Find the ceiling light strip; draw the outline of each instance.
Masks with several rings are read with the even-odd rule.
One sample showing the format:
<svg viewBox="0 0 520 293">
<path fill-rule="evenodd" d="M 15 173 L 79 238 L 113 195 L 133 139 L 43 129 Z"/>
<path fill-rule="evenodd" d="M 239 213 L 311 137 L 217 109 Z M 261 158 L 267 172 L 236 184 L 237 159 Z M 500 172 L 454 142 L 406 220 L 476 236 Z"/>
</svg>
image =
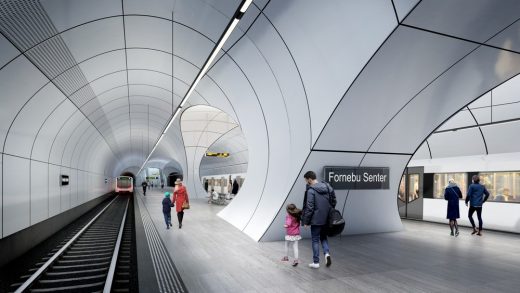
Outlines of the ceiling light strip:
<svg viewBox="0 0 520 293">
<path fill-rule="evenodd" d="M 184 106 L 193 92 L 195 88 L 207 71 L 223 46 L 252 2 L 254 0 L 243 0 L 241 4 L 228 25 L 224 33 L 221 37 L 216 46 L 206 61 L 204 65 L 179 105 L 158 140 L 155 144 L 152 150 L 142 165 L 138 172 L 138 174 L 141 172 L 155 150 L 163 138 L 166 133 L 170 128 L 176 118 L 181 111 Z M 172 52 L 172 59 L 173 57 L 173 50 Z M 172 73 L 172 79 L 173 77 L 173 71 Z M 173 87 L 172 90 L 173 93 Z"/>
</svg>

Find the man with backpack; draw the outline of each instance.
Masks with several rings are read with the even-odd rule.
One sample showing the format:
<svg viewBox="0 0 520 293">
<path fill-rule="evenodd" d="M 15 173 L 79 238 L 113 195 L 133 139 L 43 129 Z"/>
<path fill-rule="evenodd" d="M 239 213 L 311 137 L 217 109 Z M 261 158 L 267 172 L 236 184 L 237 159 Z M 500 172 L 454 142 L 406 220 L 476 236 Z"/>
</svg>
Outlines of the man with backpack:
<svg viewBox="0 0 520 293">
<path fill-rule="evenodd" d="M 302 220 L 305 227 L 311 226 L 311 234 L 313 254 L 313 263 L 309 264 L 309 268 L 319 268 L 319 242 L 321 242 L 325 258 L 325 263 L 328 268 L 331 264 L 331 258 L 329 248 L 327 235 L 328 219 L 330 210 L 336 206 L 336 197 L 333 189 L 328 183 L 322 182 L 318 182 L 316 175 L 313 171 L 308 171 L 303 175 L 308 187 L 306 194 L 306 199 L 302 216 Z"/>
</svg>

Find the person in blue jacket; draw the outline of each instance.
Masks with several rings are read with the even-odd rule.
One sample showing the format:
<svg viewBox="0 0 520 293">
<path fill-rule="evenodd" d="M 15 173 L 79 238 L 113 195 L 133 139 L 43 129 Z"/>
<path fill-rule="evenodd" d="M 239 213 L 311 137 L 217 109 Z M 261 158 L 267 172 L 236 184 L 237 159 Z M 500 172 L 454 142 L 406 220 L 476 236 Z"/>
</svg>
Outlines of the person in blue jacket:
<svg viewBox="0 0 520 293">
<path fill-rule="evenodd" d="M 470 185 L 467 192 L 467 196 L 465 200 L 466 207 L 470 201 L 470 204 L 468 214 L 469 219 L 472 225 L 473 229 L 472 235 L 476 234 L 479 236 L 483 235 L 481 233 L 483 225 L 482 216 L 482 207 L 484 202 L 486 202 L 490 195 L 485 186 L 480 184 L 480 178 L 477 174 L 472 177 L 473 184 Z M 473 215 L 476 210 L 479 223 L 479 227 L 478 232 L 473 219 Z"/>
<path fill-rule="evenodd" d="M 164 195 L 164 197 L 162 201 L 162 209 L 167 229 L 168 229 L 172 226 L 171 219 L 171 212 L 172 202 L 170 198 L 170 194 L 169 192 L 165 192 Z"/>
<path fill-rule="evenodd" d="M 454 179 L 450 178 L 448 186 L 445 188 L 444 197 L 448 202 L 447 207 L 447 219 L 449 219 L 449 224 L 451 232 L 450 236 L 458 236 L 459 234 L 457 219 L 460 218 L 459 205 L 459 201 L 462 197 L 462 193 L 461 191 L 455 182 Z"/>
<path fill-rule="evenodd" d="M 335 207 L 337 202 L 334 190 L 328 183 L 322 182 L 318 182 L 316 175 L 313 171 L 309 171 L 304 174 L 304 178 L 308 188 L 306 193 L 307 197 L 304 211 L 302 215 L 302 221 L 305 227 L 311 226 L 311 239 L 313 254 L 313 263 L 309 264 L 309 267 L 316 269 L 320 267 L 319 262 L 319 243 L 321 242 L 325 258 L 325 263 L 328 268 L 331 264 L 331 258 L 326 229 L 328 216 L 331 207 Z"/>
</svg>

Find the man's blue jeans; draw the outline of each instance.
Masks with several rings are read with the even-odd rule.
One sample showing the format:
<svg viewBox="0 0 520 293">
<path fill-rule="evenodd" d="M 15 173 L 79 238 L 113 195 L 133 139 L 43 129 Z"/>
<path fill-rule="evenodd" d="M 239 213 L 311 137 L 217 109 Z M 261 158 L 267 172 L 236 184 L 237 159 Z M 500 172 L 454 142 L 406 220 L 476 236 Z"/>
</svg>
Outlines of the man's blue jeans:
<svg viewBox="0 0 520 293">
<path fill-rule="evenodd" d="M 327 235 L 326 234 L 325 225 L 311 225 L 311 237 L 312 241 L 313 257 L 313 262 L 315 263 L 319 263 L 319 244 L 320 240 L 323 248 L 324 255 L 325 254 L 329 253 L 329 248 Z"/>
</svg>

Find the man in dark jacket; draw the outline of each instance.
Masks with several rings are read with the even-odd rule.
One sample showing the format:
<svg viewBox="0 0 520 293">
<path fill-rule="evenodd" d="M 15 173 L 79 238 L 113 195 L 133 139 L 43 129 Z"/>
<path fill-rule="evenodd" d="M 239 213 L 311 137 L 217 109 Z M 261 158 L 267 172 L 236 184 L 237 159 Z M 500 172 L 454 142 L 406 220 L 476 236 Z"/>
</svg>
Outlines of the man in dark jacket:
<svg viewBox="0 0 520 293">
<path fill-rule="evenodd" d="M 328 222 L 328 217 L 330 209 L 336 205 L 336 199 L 334 191 L 330 185 L 326 183 L 317 181 L 316 175 L 312 170 L 305 173 L 304 178 L 307 184 L 308 184 L 307 197 L 303 214 L 303 222 L 306 227 L 311 226 L 311 232 L 313 255 L 313 263 L 309 264 L 309 267 L 314 268 L 319 268 L 319 242 L 321 241 L 322 246 L 325 257 L 327 267 L 331 265 L 331 260 L 326 230 Z"/>
<path fill-rule="evenodd" d="M 480 237 L 483 225 L 482 216 L 481 218 L 482 211 L 482 207 L 483 203 L 487 200 L 490 195 L 485 186 L 480 184 L 480 178 L 477 174 L 472 177 L 473 184 L 470 185 L 467 192 L 467 196 L 465 200 L 466 206 L 468 206 L 468 202 L 470 202 L 470 205 L 468 213 L 468 217 L 473 227 L 472 236 L 476 233 Z M 479 223 L 479 228 L 478 233 L 473 219 L 473 214 L 476 210 Z"/>
</svg>

